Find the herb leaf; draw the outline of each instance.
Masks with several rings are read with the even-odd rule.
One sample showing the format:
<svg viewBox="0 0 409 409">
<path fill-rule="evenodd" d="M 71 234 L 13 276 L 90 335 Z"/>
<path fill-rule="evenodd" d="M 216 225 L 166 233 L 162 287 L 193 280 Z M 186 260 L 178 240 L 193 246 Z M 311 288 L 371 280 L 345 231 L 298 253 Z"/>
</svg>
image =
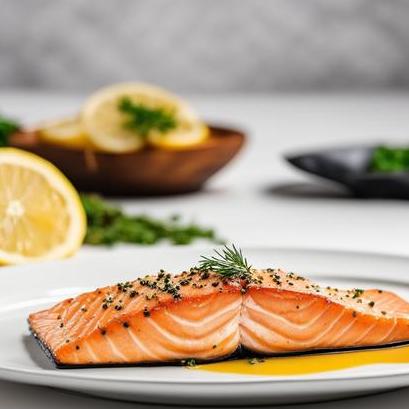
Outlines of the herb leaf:
<svg viewBox="0 0 409 409">
<path fill-rule="evenodd" d="M 133 102 L 127 97 L 125 97 L 120 100 L 118 107 L 121 112 L 127 116 L 127 119 L 124 123 L 124 127 L 135 131 L 144 138 L 153 130 L 159 131 L 161 133 L 165 133 L 176 128 L 177 122 L 174 114 L 172 111 L 168 111 L 163 108 L 151 108 L 143 104 Z"/>
<path fill-rule="evenodd" d="M 108 203 L 96 195 L 82 195 L 81 200 L 87 216 L 87 233 L 85 239 L 85 243 L 93 245 L 111 245 L 121 242 L 148 245 L 153 245 L 162 240 L 167 239 L 173 244 L 180 245 L 192 243 L 195 239 L 203 238 L 215 242 L 220 242 L 212 229 L 207 229 L 195 224 L 183 224 L 175 217 L 170 219 L 162 220 L 143 215 L 130 216 L 125 214 L 121 209 Z"/>
<path fill-rule="evenodd" d="M 18 131 L 21 127 L 18 123 L 13 120 L 10 119 L 2 116 L 0 116 L 0 147 L 3 146 L 7 146 L 9 141 L 9 136 L 14 133 Z"/>
<path fill-rule="evenodd" d="M 409 148 L 404 147 L 394 148 L 395 147 L 380 146 L 375 149 L 373 153 L 371 161 L 369 166 L 371 171 L 380 172 L 400 172 L 409 170 Z"/>
<path fill-rule="evenodd" d="M 199 262 L 199 269 L 204 270 L 210 270 L 228 278 L 236 278 L 247 279 L 251 278 L 251 265 L 248 264 L 247 260 L 243 255 L 241 249 L 237 249 L 233 243 L 232 247 L 225 246 L 221 251 L 215 250 L 214 251 L 216 255 L 211 257 L 201 256 L 201 260 Z"/>
</svg>

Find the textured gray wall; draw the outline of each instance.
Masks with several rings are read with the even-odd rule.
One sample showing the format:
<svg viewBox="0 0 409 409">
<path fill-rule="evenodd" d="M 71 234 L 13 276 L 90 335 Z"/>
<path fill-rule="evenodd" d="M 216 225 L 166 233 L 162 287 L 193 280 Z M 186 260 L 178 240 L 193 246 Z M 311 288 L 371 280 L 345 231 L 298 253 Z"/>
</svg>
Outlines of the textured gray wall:
<svg viewBox="0 0 409 409">
<path fill-rule="evenodd" d="M 409 0 L 145 0 L 0 0 L 0 87 L 29 87 L 77 90 L 88 90 L 106 83 L 133 79 L 152 82 L 184 92 L 208 92 L 290 90 L 350 88 L 407 87 L 409 83 Z"/>
</svg>

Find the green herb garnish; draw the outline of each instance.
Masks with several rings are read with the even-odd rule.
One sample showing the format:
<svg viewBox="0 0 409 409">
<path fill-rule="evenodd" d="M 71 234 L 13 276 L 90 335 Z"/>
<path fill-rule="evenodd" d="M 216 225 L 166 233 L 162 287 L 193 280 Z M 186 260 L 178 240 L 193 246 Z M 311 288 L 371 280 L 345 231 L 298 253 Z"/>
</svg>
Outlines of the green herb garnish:
<svg viewBox="0 0 409 409">
<path fill-rule="evenodd" d="M 375 149 L 373 153 L 369 168 L 374 172 L 382 172 L 386 173 L 395 172 L 401 172 L 409 170 L 409 148 L 401 147 L 397 148 L 384 146 L 380 146 Z"/>
<path fill-rule="evenodd" d="M 7 118 L 2 116 L 0 116 L 0 147 L 3 146 L 7 146 L 9 143 L 9 136 L 14 133 L 18 131 L 21 127 L 18 123 L 13 120 Z"/>
<path fill-rule="evenodd" d="M 161 133 L 165 133 L 177 127 L 177 121 L 174 112 L 161 108 L 151 108 L 143 104 L 133 102 L 127 97 L 125 97 L 120 100 L 118 107 L 123 114 L 127 116 L 127 119 L 124 123 L 124 127 L 134 131 L 144 138 L 153 130 L 158 131 Z"/>
<path fill-rule="evenodd" d="M 184 360 L 181 361 L 182 366 L 183 365 L 189 367 L 195 367 L 197 364 L 195 359 L 191 358 L 188 359 Z"/>
<path fill-rule="evenodd" d="M 354 299 L 362 296 L 364 292 L 364 290 L 362 289 L 356 289 L 353 291 L 353 295 L 352 298 Z"/>
<path fill-rule="evenodd" d="M 250 357 L 249 359 L 248 357 L 248 362 L 250 365 L 254 365 L 256 364 L 265 362 L 265 359 L 256 357 Z"/>
<path fill-rule="evenodd" d="M 217 273 L 227 278 L 251 279 L 251 265 L 248 264 L 247 260 L 243 255 L 241 249 L 237 249 L 233 244 L 232 247 L 225 246 L 221 251 L 215 250 L 215 256 L 209 257 L 201 256 L 201 260 L 199 262 L 199 270 L 209 270 Z"/>
<path fill-rule="evenodd" d="M 221 242 L 216 236 L 214 230 L 210 229 L 204 228 L 196 224 L 182 224 L 177 216 L 164 220 L 157 219 L 144 215 L 131 216 L 126 214 L 118 207 L 109 204 L 98 196 L 94 195 L 82 195 L 81 197 L 87 218 L 87 233 L 85 239 L 85 243 L 95 245 L 110 245 L 121 242 L 148 245 L 152 245 L 162 240 L 167 239 L 173 244 L 181 245 L 190 243 L 196 239 L 202 238 L 210 240 L 214 242 Z"/>
</svg>

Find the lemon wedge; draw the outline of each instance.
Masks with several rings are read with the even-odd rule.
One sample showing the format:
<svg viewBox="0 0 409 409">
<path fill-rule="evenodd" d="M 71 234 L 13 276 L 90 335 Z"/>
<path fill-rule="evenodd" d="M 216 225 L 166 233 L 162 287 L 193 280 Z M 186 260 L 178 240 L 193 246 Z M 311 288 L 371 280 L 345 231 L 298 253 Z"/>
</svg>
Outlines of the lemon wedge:
<svg viewBox="0 0 409 409">
<path fill-rule="evenodd" d="M 86 220 L 84 211 L 78 195 L 72 185 L 56 167 L 47 161 L 33 154 L 15 148 L 0 148 L 0 264 L 18 264 L 26 262 L 60 258 L 72 255 L 81 246 L 86 230 Z"/>
<path fill-rule="evenodd" d="M 104 151 L 122 153 L 136 151 L 144 146 L 148 140 L 156 146 L 172 145 L 171 141 L 173 135 L 174 145 L 189 145 L 203 139 L 204 131 L 198 127 L 199 121 L 197 116 L 187 103 L 178 97 L 158 87 L 141 83 L 121 83 L 104 88 L 92 95 L 84 104 L 81 117 L 85 131 L 94 145 Z M 153 112 L 165 113 L 172 116 L 171 130 L 165 132 L 157 129 L 150 129 L 144 134 L 138 127 L 138 123 L 133 127 L 129 127 L 129 116 L 120 109 L 121 103 L 124 99 L 146 111 L 148 115 Z M 167 141 L 162 144 L 158 142 L 162 135 Z"/>
<path fill-rule="evenodd" d="M 48 143 L 66 148 L 83 149 L 92 146 L 84 130 L 82 123 L 78 117 L 73 118 L 68 118 L 42 124 L 37 130 L 40 139 Z"/>
</svg>

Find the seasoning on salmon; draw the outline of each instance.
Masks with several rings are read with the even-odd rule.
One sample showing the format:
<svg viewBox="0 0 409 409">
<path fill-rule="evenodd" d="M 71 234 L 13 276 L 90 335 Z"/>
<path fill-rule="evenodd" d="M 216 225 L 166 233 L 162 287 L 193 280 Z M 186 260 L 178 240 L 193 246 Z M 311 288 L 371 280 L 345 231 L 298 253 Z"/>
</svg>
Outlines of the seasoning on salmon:
<svg viewBox="0 0 409 409">
<path fill-rule="evenodd" d="M 133 281 L 99 289 L 62 302 L 47 310 L 29 315 L 29 324 L 33 333 L 50 353 L 57 365 L 97 365 L 179 361 L 191 358 L 203 360 L 212 360 L 231 355 L 239 346 L 239 325 L 242 297 L 239 283 L 221 281 L 219 275 L 201 272 L 194 269 L 174 277 L 162 271 L 156 276 L 149 276 Z"/>
<path fill-rule="evenodd" d="M 31 330 L 50 354 L 58 366 L 77 366 L 150 363 L 219 360 L 229 356 L 241 347 L 264 355 L 313 350 L 386 345 L 409 340 L 409 303 L 388 291 L 355 289 L 347 290 L 320 286 L 303 277 L 277 269 L 255 270 L 243 259 L 237 274 L 225 264 L 219 265 L 212 259 L 206 259 L 204 264 L 214 269 L 194 268 L 175 276 L 161 270 L 159 274 L 99 289 L 62 302 L 46 310 L 31 314 L 28 319 Z M 242 253 L 232 254 L 232 262 Z"/>
</svg>

